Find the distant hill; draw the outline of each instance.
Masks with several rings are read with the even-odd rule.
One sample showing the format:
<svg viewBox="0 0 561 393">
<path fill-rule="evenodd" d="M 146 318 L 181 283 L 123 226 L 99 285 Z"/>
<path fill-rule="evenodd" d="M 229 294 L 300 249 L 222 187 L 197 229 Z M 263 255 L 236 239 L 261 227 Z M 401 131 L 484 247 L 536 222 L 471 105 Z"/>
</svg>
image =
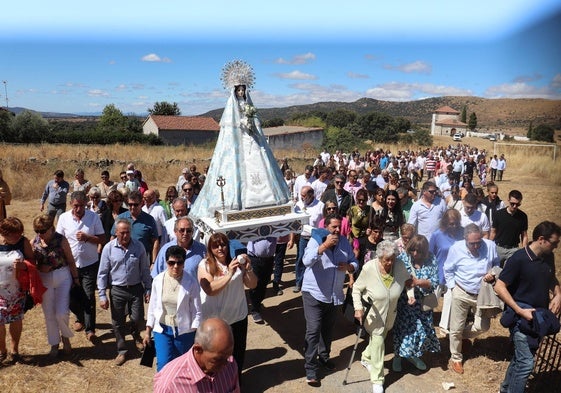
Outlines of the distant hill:
<svg viewBox="0 0 561 393">
<path fill-rule="evenodd" d="M 561 130 L 561 100 L 533 99 L 488 99 L 476 97 L 470 97 L 448 96 L 449 97 L 437 97 L 405 102 L 384 101 L 367 98 L 362 98 L 354 102 L 322 102 L 305 105 L 299 105 L 280 108 L 260 108 L 257 102 L 260 120 L 269 120 L 275 118 L 280 118 L 286 121 L 290 119 L 295 115 L 312 111 L 330 112 L 341 109 L 353 111 L 359 114 L 363 114 L 373 111 L 384 113 L 394 117 L 403 117 L 411 121 L 413 127 L 420 126 L 429 127 L 431 120 L 432 114 L 436 109 L 447 105 L 461 112 L 466 105 L 468 118 L 472 111 L 476 113 L 478 121 L 478 127 L 500 130 L 517 129 L 527 129 L 531 120 L 533 125 L 546 124 Z M 47 112 L 39 112 L 44 118 L 76 120 L 97 118 L 100 114 L 78 114 Z M 205 113 L 198 116 L 209 116 L 219 121 L 223 112 L 223 107 Z M 27 108 L 14 107 L 8 109 L 17 114 Z"/>
<path fill-rule="evenodd" d="M 561 100 L 531 99 L 488 99 L 476 97 L 462 97 L 450 96 L 448 97 L 437 97 L 414 101 L 402 102 L 383 101 L 367 98 L 362 98 L 352 103 L 340 102 L 322 102 L 313 104 L 293 106 L 282 108 L 259 108 L 259 117 L 263 120 L 269 120 L 275 118 L 289 119 L 296 114 L 317 111 L 329 112 L 341 109 L 353 111 L 363 114 L 373 111 L 381 112 L 396 117 L 403 117 L 411 121 L 413 125 L 429 126 L 431 121 L 433 112 L 440 107 L 447 105 L 461 112 L 466 105 L 468 119 L 471 112 L 475 112 L 478 120 L 478 125 L 488 128 L 527 128 L 531 120 L 534 126 L 538 124 L 547 124 L 557 129 L 561 129 Z M 210 116 L 218 121 L 222 114 L 223 108 L 205 113 L 201 116 Z"/>
</svg>

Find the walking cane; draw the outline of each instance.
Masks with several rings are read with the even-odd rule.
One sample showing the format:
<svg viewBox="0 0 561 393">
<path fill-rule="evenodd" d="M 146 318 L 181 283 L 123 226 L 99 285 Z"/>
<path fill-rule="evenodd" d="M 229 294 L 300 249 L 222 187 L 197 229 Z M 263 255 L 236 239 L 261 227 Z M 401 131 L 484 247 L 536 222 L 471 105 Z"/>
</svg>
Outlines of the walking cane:
<svg viewBox="0 0 561 393">
<path fill-rule="evenodd" d="M 347 378 L 357 350 L 358 344 L 364 330 L 364 320 L 362 322 L 357 329 L 357 334 L 356 332 L 357 337 L 355 342 L 349 363 L 347 367 L 345 377 L 342 383 L 343 385 L 347 385 Z M 364 313 L 364 317 L 363 319 L 365 318 L 369 311 L 372 304 L 372 303 L 369 298 L 367 305 L 363 299 L 363 305 L 366 305 Z"/>
</svg>

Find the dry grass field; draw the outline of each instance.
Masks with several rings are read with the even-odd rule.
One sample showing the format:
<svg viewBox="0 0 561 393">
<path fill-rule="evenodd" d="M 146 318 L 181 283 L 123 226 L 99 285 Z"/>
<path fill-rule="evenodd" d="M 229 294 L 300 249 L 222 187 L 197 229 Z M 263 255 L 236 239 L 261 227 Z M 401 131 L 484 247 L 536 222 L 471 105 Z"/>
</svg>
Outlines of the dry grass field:
<svg viewBox="0 0 561 393">
<path fill-rule="evenodd" d="M 128 162 L 134 162 L 143 173 L 149 186 L 164 192 L 167 186 L 175 184 L 182 168 L 194 162 L 201 171 L 208 164 L 212 153 L 209 149 L 185 147 L 97 146 L 51 146 L 47 145 L 19 146 L 3 145 L 0 167 L 12 189 L 14 200 L 7 213 L 21 218 L 25 225 L 27 237 L 33 236 L 31 221 L 39 212 L 39 201 L 43 188 L 55 169 L 64 169 L 67 180 L 72 180 L 74 170 L 79 167 L 84 168 L 88 180 L 98 183 L 101 170 L 108 169 L 114 181 Z M 72 355 L 52 361 L 47 357 L 48 349 L 42 311 L 39 306 L 26 314 L 20 349 L 25 361 L 21 364 L 0 367 L 0 392 L 68 392 L 72 391 L 101 393 L 121 391 L 150 392 L 154 370 L 139 366 L 139 353 L 121 367 L 114 366 L 115 346 L 108 312 L 98 308 L 98 332 L 102 342 L 94 348 L 80 332 L 71 340 L 74 350 Z M 301 298 L 288 289 L 283 296 L 270 297 L 264 301 L 265 326 L 249 322 L 248 347 L 242 392 L 286 392 L 314 391 L 304 383 L 302 350 L 304 326 Z M 388 392 L 443 392 L 441 382 L 455 382 L 457 392 L 495 393 L 508 365 L 508 332 L 493 320 L 491 330 L 476 340 L 465 364 L 466 373 L 460 377 L 445 369 L 449 354 L 447 339 L 441 338 L 442 353 L 425 357 L 430 368 L 425 372 L 414 371 L 405 365 L 403 374 L 388 373 L 386 383 Z M 530 228 L 546 219 L 561 223 L 561 159 L 552 162 L 549 150 L 529 148 L 505 149 L 508 165 L 504 181 L 499 183 L 501 199 L 505 199 L 509 190 L 517 188 L 525 195 L 521 209 L 528 213 Z M 370 392 L 371 388 L 365 370 L 355 361 L 349 374 L 347 387 L 341 385 L 355 340 L 353 324 L 341 318 L 337 323 L 332 352 L 337 370 L 323 378 L 321 392 Z M 290 163 L 298 172 L 315 157 L 316 151 L 275 151 L 276 158 L 288 157 Z M 283 280 L 288 287 L 294 280 L 293 267 L 294 257 L 294 251 L 288 257 Z M 466 137 L 463 142 L 493 151 L 492 141 Z M 414 147 L 410 146 L 375 146 L 396 151 Z M 439 138 L 434 143 L 441 145 L 452 143 L 451 138 Z M 556 386 L 544 385 L 539 392 L 558 391 Z M 387 365 L 391 364 L 391 343 L 388 348 Z M 561 253 L 558 249 L 555 256 L 560 260 Z M 131 355 L 135 351 L 131 343 Z M 359 351 L 365 347 L 361 342 Z"/>
</svg>

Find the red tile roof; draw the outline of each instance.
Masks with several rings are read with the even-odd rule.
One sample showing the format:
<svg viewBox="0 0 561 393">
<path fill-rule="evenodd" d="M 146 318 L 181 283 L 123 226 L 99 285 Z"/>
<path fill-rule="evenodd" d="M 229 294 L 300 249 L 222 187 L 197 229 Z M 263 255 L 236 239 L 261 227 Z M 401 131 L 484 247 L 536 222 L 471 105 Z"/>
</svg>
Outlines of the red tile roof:
<svg viewBox="0 0 561 393">
<path fill-rule="evenodd" d="M 456 114 L 460 114 L 460 112 L 448 106 L 444 106 L 440 108 L 439 108 L 434 112 L 437 113 L 447 113 Z"/>
<path fill-rule="evenodd" d="M 456 119 L 450 118 L 446 118 L 435 122 L 436 125 L 452 126 L 465 128 L 466 126 L 467 128 L 467 124 L 460 121 Z"/>
<path fill-rule="evenodd" d="M 209 117 L 172 116 L 157 115 L 150 115 L 159 130 L 185 130 L 208 131 L 220 131 L 220 126 L 213 118 Z"/>
</svg>

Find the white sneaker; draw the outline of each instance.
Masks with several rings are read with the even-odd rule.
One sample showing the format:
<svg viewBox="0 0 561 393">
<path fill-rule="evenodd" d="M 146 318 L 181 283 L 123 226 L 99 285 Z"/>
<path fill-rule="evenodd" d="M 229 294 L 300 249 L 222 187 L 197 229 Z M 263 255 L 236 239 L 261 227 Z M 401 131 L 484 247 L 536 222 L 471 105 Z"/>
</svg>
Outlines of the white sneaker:
<svg viewBox="0 0 561 393">
<path fill-rule="evenodd" d="M 366 368 L 369 373 L 371 372 L 371 364 L 369 362 L 362 360 L 360 362 L 363 367 Z"/>
<path fill-rule="evenodd" d="M 384 390 L 383 385 L 377 384 L 373 384 L 373 393 L 384 393 Z"/>
</svg>

